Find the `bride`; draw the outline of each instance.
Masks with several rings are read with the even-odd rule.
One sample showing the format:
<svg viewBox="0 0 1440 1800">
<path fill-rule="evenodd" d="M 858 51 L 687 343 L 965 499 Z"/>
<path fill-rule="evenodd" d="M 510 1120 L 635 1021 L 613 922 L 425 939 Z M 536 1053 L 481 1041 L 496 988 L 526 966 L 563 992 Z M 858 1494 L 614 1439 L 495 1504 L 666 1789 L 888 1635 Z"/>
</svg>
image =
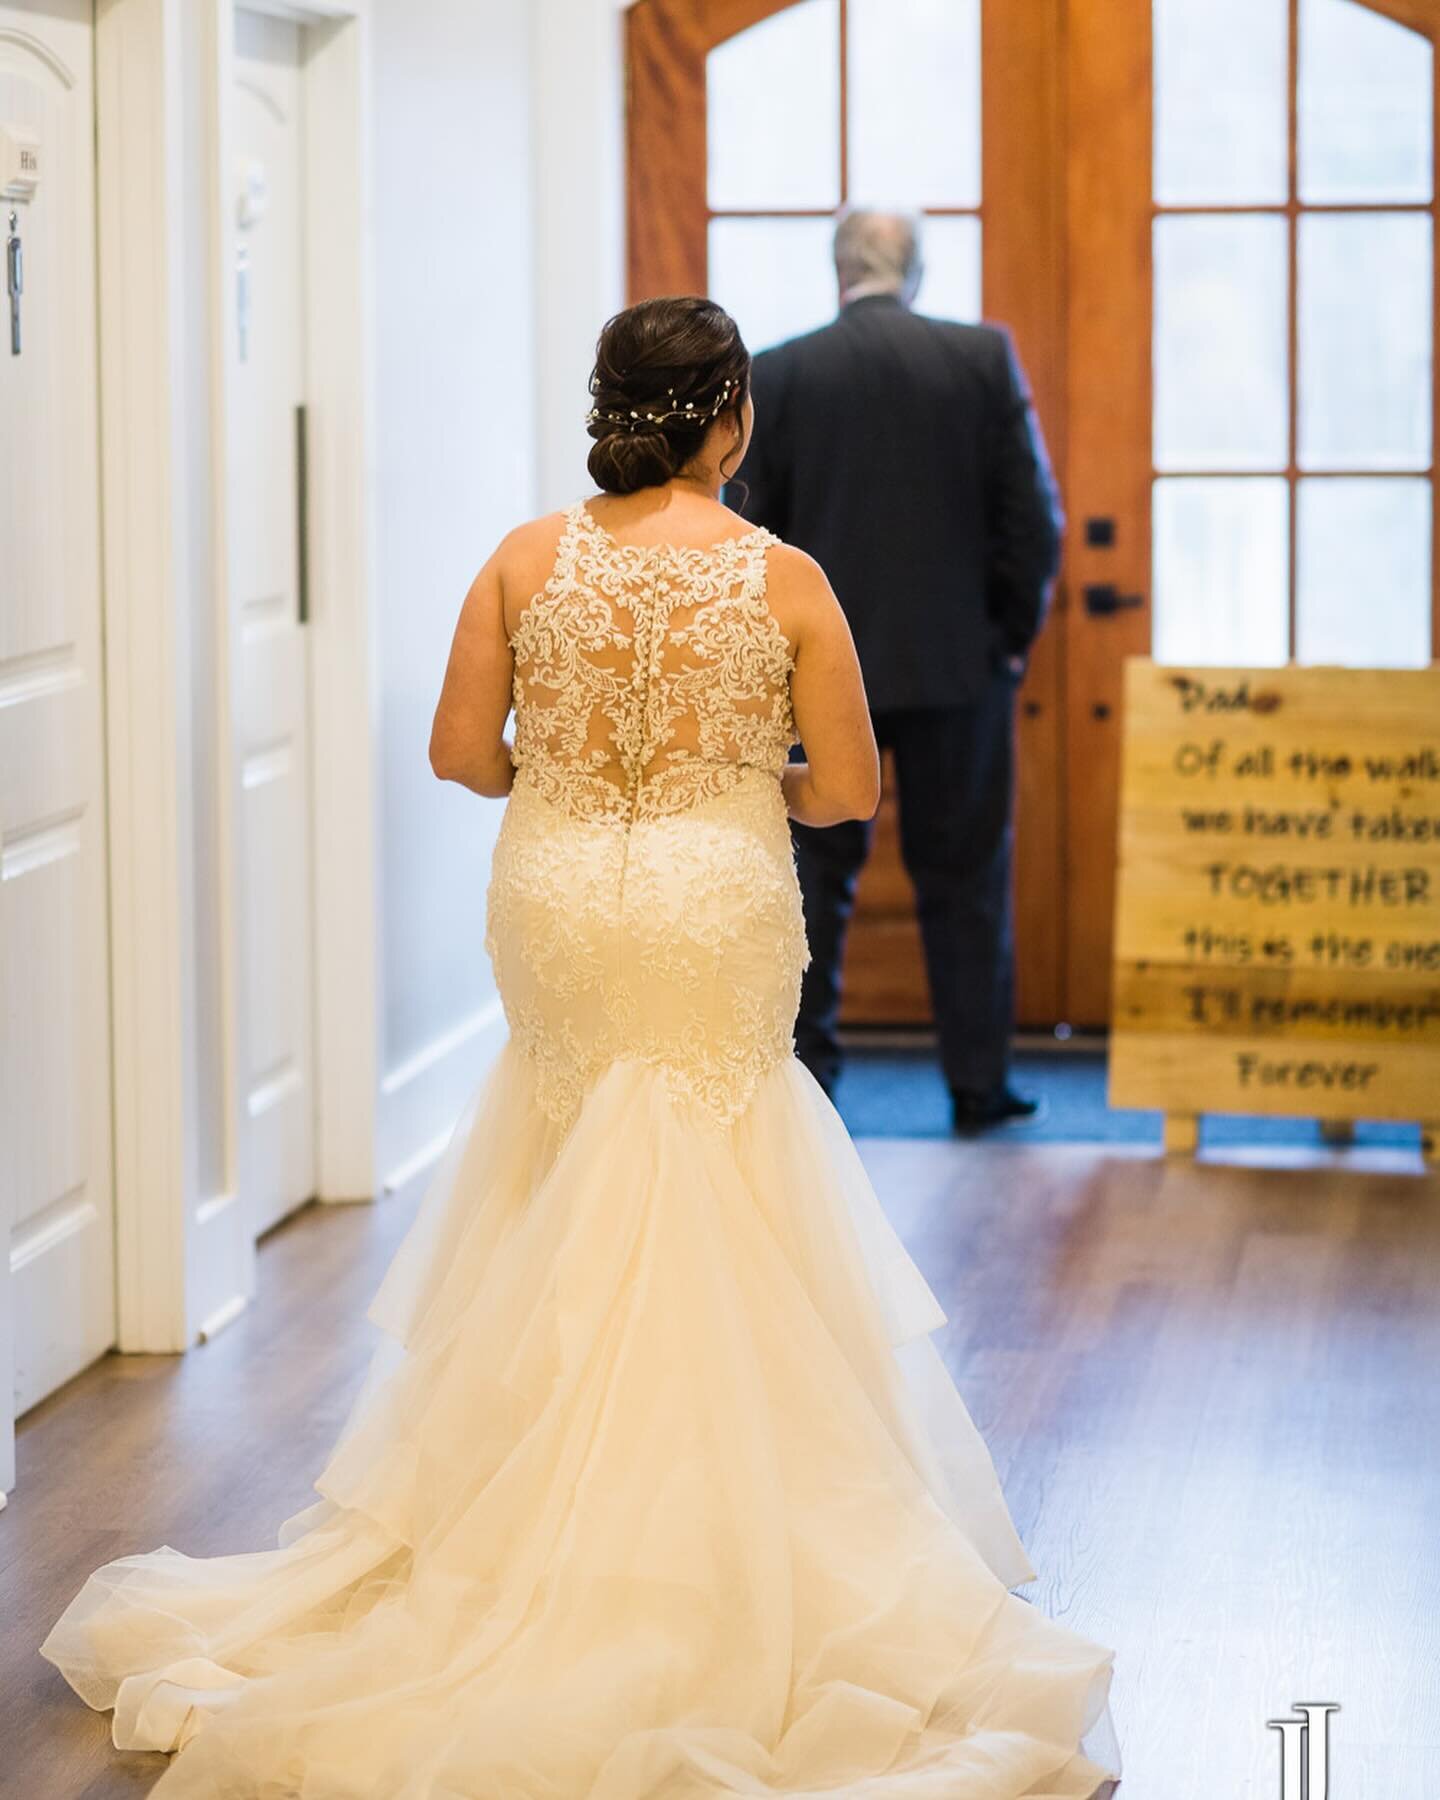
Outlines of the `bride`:
<svg viewBox="0 0 1440 1800">
<path fill-rule="evenodd" d="M 986 1450 L 929 1336 L 946 1316 L 883 1213 L 842 1123 L 791 1045 L 806 945 L 786 815 L 817 825 L 874 813 L 879 773 L 860 674 L 843 615 L 818 565 L 718 503 L 750 437 L 749 358 L 731 318 L 708 300 L 672 297 L 629 308 L 603 328 L 592 385 L 590 472 L 603 493 L 511 532 L 476 578 L 460 615 L 432 734 L 434 770 L 487 796 L 508 794 L 487 899 L 486 936 L 511 1035 L 465 1112 L 367 1315 L 382 1330 L 364 1384 L 305 1508 L 280 1524 L 276 1548 L 196 1559 L 167 1546 L 110 1562 L 90 1576 L 40 1647 L 89 1706 L 113 1709 L 116 1746 L 178 1753 L 151 1791 L 169 1800 L 693 1800 L 703 1796 L 849 1796 L 881 1800 L 1081 1799 L 1120 1769 L 1108 1702 L 1114 1652 L 1052 1621 L 1008 1590 L 1033 1578 Z"/>
</svg>

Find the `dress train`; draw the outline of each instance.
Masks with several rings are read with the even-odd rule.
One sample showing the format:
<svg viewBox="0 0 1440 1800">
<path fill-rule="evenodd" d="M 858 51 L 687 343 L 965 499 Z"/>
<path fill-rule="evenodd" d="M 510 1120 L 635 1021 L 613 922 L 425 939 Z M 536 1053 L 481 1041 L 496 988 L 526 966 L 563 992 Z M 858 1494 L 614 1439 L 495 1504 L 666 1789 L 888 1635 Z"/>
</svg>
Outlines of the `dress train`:
<svg viewBox="0 0 1440 1800">
<path fill-rule="evenodd" d="M 697 1126 L 654 1067 L 620 1058 L 594 1082 L 568 1131 L 536 1105 L 534 1065 L 509 1044 L 472 1098 L 367 1315 L 382 1331 L 364 1384 L 315 1487 L 321 1499 L 282 1523 L 275 1549 L 196 1559 L 169 1547 L 112 1561 L 89 1578 L 41 1647 L 91 1707 L 113 1707 L 119 1748 L 180 1751 L 152 1791 L 167 1800 L 687 1800 L 719 1795 L 853 1796 L 858 1800 L 1080 1800 L 1120 1768 L 1108 1698 L 1114 1652 L 1052 1621 L 1007 1589 L 1033 1577 L 989 1457 L 929 1335 L 946 1316 L 886 1218 L 842 1122 L 811 1075 L 792 1057 L 763 1076 L 745 1113 L 723 1130 Z"/>
</svg>

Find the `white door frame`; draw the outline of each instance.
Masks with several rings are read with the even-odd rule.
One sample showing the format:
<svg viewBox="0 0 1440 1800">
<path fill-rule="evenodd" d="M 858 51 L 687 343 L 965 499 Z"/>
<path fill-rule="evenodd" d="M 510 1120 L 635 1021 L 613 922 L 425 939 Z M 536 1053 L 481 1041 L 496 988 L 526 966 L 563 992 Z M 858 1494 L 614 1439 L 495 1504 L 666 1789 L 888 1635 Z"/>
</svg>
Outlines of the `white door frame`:
<svg viewBox="0 0 1440 1800">
<path fill-rule="evenodd" d="M 232 0 L 108 0 L 97 7 L 96 46 L 103 580 L 105 589 L 119 1340 L 125 1350 L 180 1351 L 243 1309 L 255 1281 L 239 1168 L 237 769 L 231 728 L 232 630 L 227 530 L 230 359 L 234 352 L 233 195 L 229 117 L 233 54 Z M 366 22 L 362 5 L 316 0 L 302 6 L 264 6 L 307 24 L 307 235 L 310 247 L 310 568 L 312 607 L 316 957 L 317 1156 L 322 1194 L 336 1198 L 374 1195 L 379 947 L 373 629 Z M 198 1193 L 192 719 L 202 707 L 214 710 L 219 761 L 213 796 L 219 838 L 226 1180 L 220 1194 Z M 198 604 L 215 608 L 216 670 L 205 692 L 192 691 L 188 614 Z M 187 405 L 208 415 L 208 454 L 198 469 L 187 445 Z M 208 523 L 207 592 L 198 593 L 193 545 Z M 199 359 L 184 337 L 199 316 L 206 341 Z M 192 370 L 208 366 L 208 393 L 196 395 Z M 198 314 L 188 283 L 206 289 Z"/>
</svg>

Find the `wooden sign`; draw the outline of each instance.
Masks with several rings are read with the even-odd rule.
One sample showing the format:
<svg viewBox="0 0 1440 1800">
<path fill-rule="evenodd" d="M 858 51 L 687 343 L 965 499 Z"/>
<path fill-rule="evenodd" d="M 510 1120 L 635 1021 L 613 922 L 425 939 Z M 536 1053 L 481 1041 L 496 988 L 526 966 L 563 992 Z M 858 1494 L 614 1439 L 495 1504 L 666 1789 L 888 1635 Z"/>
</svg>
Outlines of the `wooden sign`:
<svg viewBox="0 0 1440 1800">
<path fill-rule="evenodd" d="M 1109 1095 L 1111 1105 L 1162 1109 L 1184 1122 L 1166 1134 L 1173 1148 L 1193 1142 L 1193 1116 L 1213 1112 L 1440 1121 L 1440 667 L 1413 671 L 1294 668 L 1259 670 L 1163 667 L 1136 657 L 1126 664 L 1124 744 Z"/>
</svg>

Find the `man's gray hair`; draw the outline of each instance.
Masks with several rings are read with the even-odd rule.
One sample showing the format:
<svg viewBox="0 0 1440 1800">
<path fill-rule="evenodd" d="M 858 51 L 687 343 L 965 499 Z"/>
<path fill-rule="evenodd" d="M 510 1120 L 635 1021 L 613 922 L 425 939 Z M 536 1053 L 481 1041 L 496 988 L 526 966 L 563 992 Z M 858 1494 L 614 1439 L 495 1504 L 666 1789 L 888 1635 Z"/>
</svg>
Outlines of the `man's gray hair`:
<svg viewBox="0 0 1440 1800">
<path fill-rule="evenodd" d="M 911 211 L 847 206 L 838 213 L 834 237 L 834 258 L 841 295 L 860 287 L 870 292 L 900 292 L 916 284 L 921 264 L 921 222 L 918 214 Z"/>
</svg>

